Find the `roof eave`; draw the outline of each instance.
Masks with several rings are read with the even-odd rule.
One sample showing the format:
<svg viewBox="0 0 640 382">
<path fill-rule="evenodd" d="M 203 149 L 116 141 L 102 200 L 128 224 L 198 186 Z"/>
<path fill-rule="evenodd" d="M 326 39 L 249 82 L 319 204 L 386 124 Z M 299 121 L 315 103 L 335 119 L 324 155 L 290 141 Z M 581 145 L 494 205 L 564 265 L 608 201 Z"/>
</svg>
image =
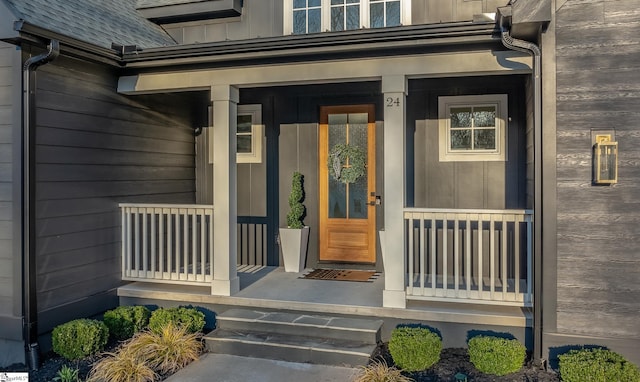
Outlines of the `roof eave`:
<svg viewBox="0 0 640 382">
<path fill-rule="evenodd" d="M 234 41 L 173 46 L 147 49 L 125 54 L 123 58 L 128 68 L 150 68 L 164 66 L 228 62 L 240 60 L 292 58 L 303 56 L 378 51 L 393 49 L 409 49 L 447 46 L 448 45 L 500 43 L 497 26 L 492 22 L 475 23 L 467 22 L 462 23 L 435 24 L 379 29 L 365 29 L 332 33 L 328 32 L 309 35 L 295 35 Z"/>
<path fill-rule="evenodd" d="M 114 50 L 102 47 L 55 32 L 37 26 L 21 20 L 14 22 L 14 30 L 19 34 L 19 38 L 15 42 L 27 41 L 38 45 L 45 44 L 47 40 L 55 39 L 59 41 L 61 46 L 61 52 L 65 53 L 71 56 L 80 57 L 112 66 L 119 67 L 124 66 L 124 62 L 121 56 Z"/>
</svg>

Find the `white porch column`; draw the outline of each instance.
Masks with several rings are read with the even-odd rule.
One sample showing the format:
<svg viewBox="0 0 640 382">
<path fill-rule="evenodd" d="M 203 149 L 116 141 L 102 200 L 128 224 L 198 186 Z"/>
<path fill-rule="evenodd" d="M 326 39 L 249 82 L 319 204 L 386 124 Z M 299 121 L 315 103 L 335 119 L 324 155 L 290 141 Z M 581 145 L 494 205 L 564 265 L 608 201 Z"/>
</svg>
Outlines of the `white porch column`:
<svg viewBox="0 0 640 382">
<path fill-rule="evenodd" d="M 406 308 L 406 286 L 404 225 L 403 210 L 405 203 L 405 138 L 407 81 L 404 75 L 382 76 L 382 91 L 384 95 L 384 193 L 385 196 L 384 205 L 385 250 L 385 288 L 383 292 L 383 307 Z"/>
<path fill-rule="evenodd" d="M 237 104 L 239 100 L 239 92 L 237 88 L 227 85 L 213 85 L 211 89 L 211 99 L 213 103 L 212 147 L 213 153 L 213 195 L 214 213 L 213 217 L 214 231 L 213 235 L 214 257 L 213 264 L 214 270 L 211 294 L 229 296 L 239 291 L 239 279 L 237 275 L 237 201 L 236 190 L 237 186 L 236 147 L 237 115 Z"/>
</svg>

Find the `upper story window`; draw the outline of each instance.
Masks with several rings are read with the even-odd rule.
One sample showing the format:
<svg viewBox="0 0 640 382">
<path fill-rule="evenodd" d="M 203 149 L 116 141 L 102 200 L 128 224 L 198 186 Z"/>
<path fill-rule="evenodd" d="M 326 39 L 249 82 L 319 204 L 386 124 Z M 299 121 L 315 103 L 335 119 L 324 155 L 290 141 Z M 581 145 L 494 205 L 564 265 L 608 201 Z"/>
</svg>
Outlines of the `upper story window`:
<svg viewBox="0 0 640 382">
<path fill-rule="evenodd" d="M 506 156 L 507 104 L 507 94 L 466 96 L 439 97 L 439 161 L 504 161 Z"/>
<path fill-rule="evenodd" d="M 393 26 L 397 26 L 401 24 L 401 0 L 370 0 L 370 27 L 375 28 Z"/>
<path fill-rule="evenodd" d="M 411 6 L 411 0 L 285 0 L 284 34 L 299 34 L 316 33 L 326 31 L 336 31 L 351 30 L 363 28 L 379 28 L 411 24 L 410 10 Z"/>
<path fill-rule="evenodd" d="M 293 19 L 293 33 L 296 34 L 315 33 L 320 32 L 322 23 L 321 6 L 322 0 L 293 0 L 293 11 L 292 15 Z"/>
</svg>

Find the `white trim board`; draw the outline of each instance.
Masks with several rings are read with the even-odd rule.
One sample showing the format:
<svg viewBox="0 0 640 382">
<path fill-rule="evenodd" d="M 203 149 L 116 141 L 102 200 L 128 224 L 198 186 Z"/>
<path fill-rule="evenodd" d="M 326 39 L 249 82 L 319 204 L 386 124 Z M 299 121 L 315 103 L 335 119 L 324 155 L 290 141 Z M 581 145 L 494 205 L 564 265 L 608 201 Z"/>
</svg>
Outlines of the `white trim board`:
<svg viewBox="0 0 640 382">
<path fill-rule="evenodd" d="M 202 90 L 207 90 L 214 85 L 230 85 L 242 88 L 296 84 L 304 84 L 379 80 L 384 76 L 405 76 L 409 78 L 418 78 L 531 73 L 532 59 L 529 55 L 514 51 L 495 51 L 487 50 L 461 53 L 418 55 L 409 56 L 312 62 L 216 69 L 190 70 L 156 73 L 145 73 L 137 75 L 120 77 L 118 84 L 118 92 L 125 94 L 137 94 Z"/>
</svg>

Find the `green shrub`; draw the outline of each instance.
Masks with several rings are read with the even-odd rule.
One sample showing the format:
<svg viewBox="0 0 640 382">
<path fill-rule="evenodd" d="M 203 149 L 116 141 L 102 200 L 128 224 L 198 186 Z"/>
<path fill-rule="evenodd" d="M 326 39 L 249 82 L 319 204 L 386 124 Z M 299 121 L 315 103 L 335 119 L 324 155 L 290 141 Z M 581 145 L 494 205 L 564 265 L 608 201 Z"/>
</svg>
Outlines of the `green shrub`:
<svg viewBox="0 0 640 382">
<path fill-rule="evenodd" d="M 303 174 L 294 171 L 292 179 L 292 188 L 288 199 L 290 210 L 287 214 L 286 218 L 288 227 L 291 228 L 300 229 L 304 227 L 303 219 L 305 212 L 305 206 L 301 203 L 304 199 L 303 180 Z"/>
<path fill-rule="evenodd" d="M 496 337 L 481 335 L 470 339 L 468 345 L 468 351 L 470 360 L 477 369 L 483 373 L 501 376 L 509 374 L 518 371 L 523 365 L 526 355 L 526 348 L 520 342 L 515 339 L 507 339 Z"/>
<path fill-rule="evenodd" d="M 389 350 L 395 364 L 406 371 L 415 371 L 427 369 L 439 361 L 442 348 L 442 341 L 438 335 L 426 328 L 420 327 L 399 327 L 392 330 L 389 346 Z"/>
<path fill-rule="evenodd" d="M 106 344 L 109 336 L 109 332 L 107 327 L 103 322 L 89 319 L 79 319 L 65 323 L 54 328 L 52 334 L 52 344 L 54 352 L 70 360 L 79 359 L 96 353 L 102 350 Z"/>
<path fill-rule="evenodd" d="M 67 365 L 63 365 L 61 369 L 56 373 L 56 377 L 52 378 L 54 382 L 80 382 L 79 375 L 79 369 L 75 368 L 72 368 Z"/>
<path fill-rule="evenodd" d="M 559 371 L 562 381 L 567 382 L 610 382 L 608 381 L 640 382 L 640 372 L 636 366 L 617 353 L 609 350 L 599 348 L 589 349 L 571 350 L 567 353 L 559 356 Z"/>
<path fill-rule="evenodd" d="M 140 331 L 148 325 L 149 320 L 151 313 L 149 309 L 143 306 L 120 306 L 115 309 L 105 312 L 104 317 L 104 322 L 109 329 L 109 332 L 112 337 L 118 340 L 122 340 L 130 338 L 136 333 Z"/>
<path fill-rule="evenodd" d="M 188 332 L 192 333 L 201 332 L 205 324 L 204 314 L 198 311 L 194 308 L 179 307 L 177 308 L 161 308 L 153 312 L 149 321 L 149 328 L 156 333 L 161 333 L 165 326 L 170 323 L 178 327 L 184 327 Z"/>
</svg>

